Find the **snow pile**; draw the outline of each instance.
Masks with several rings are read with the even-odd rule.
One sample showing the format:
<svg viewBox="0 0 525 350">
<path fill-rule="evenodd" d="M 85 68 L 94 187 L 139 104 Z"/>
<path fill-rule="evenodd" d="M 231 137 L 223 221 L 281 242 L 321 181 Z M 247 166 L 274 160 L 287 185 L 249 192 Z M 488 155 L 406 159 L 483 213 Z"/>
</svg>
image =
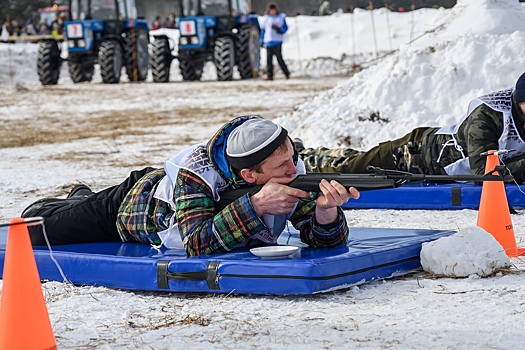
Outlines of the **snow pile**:
<svg viewBox="0 0 525 350">
<path fill-rule="evenodd" d="M 382 7 L 371 12 L 357 7 L 353 14 L 343 13 L 335 13 L 330 16 L 306 16 L 288 17 L 287 22 L 289 29 L 284 37 L 283 48 L 283 55 L 285 59 L 298 60 L 309 60 L 314 58 L 323 57 L 339 58 L 344 55 L 355 55 L 362 52 L 377 53 L 393 50 L 441 24 L 446 13 L 445 9 L 423 9 L 410 13 L 391 12 Z M 262 25 L 263 17 L 259 21 Z"/>
<path fill-rule="evenodd" d="M 444 237 L 432 242 L 424 243 L 421 252 L 421 263 L 424 270 L 432 274 L 453 277 L 466 277 L 475 274 L 479 276 L 484 277 L 491 275 L 499 268 L 509 267 L 510 261 L 502 247 L 491 234 L 487 233 L 484 229 L 473 226 L 464 229 L 449 237 Z"/>
<path fill-rule="evenodd" d="M 468 102 L 481 94 L 514 85 L 525 66 L 525 8 L 516 0 L 495 1 L 487 0 L 460 0 L 454 8 L 445 11 L 444 25 L 413 42 L 403 46 L 396 52 L 314 99 L 300 106 L 293 114 L 276 119 L 296 137 L 301 137 L 307 147 L 323 146 L 368 149 L 383 141 L 400 137 L 416 126 L 438 126 L 455 124 L 466 111 Z"/>
</svg>

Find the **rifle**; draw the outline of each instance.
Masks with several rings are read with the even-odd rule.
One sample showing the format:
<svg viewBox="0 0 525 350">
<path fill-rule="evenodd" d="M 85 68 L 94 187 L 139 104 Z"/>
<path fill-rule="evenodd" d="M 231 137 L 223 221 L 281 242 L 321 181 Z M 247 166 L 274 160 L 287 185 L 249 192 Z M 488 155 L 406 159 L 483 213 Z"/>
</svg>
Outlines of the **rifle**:
<svg viewBox="0 0 525 350">
<path fill-rule="evenodd" d="M 298 175 L 294 180 L 287 184 L 287 186 L 300 189 L 311 192 L 321 192 L 319 184 L 322 179 L 329 181 L 334 180 L 342 184 L 345 188 L 354 187 L 360 191 L 394 188 L 399 187 L 409 182 L 476 182 L 493 181 L 514 182 L 513 176 L 509 174 L 507 168 L 503 165 L 498 165 L 491 171 L 483 175 L 436 175 L 416 174 L 395 170 L 389 170 L 367 165 L 367 170 L 371 172 L 367 174 L 316 173 L 310 173 Z M 232 202 L 246 194 L 253 195 L 260 191 L 264 185 L 255 185 L 250 187 L 240 188 L 219 192 L 220 200 L 216 204 L 217 209 L 221 210 Z"/>
</svg>

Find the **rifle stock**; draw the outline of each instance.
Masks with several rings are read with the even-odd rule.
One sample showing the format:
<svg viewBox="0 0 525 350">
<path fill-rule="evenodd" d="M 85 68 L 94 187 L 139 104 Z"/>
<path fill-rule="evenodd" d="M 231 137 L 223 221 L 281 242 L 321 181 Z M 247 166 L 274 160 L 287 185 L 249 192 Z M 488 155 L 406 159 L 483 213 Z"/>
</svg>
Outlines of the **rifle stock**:
<svg viewBox="0 0 525 350">
<path fill-rule="evenodd" d="M 335 180 L 346 188 L 353 187 L 360 191 L 394 188 L 398 187 L 409 182 L 475 182 L 494 181 L 513 182 L 514 178 L 509 174 L 504 166 L 500 165 L 485 175 L 435 175 L 417 174 L 368 166 L 366 169 L 374 173 L 364 174 L 319 173 L 310 173 L 298 175 L 295 179 L 290 182 L 287 186 L 300 189 L 311 192 L 320 192 L 319 184 L 322 179 L 329 181 Z M 248 187 L 224 191 L 220 192 L 220 201 L 216 203 L 217 210 L 221 210 L 232 202 L 246 194 L 253 195 L 262 189 L 262 184 Z"/>
</svg>

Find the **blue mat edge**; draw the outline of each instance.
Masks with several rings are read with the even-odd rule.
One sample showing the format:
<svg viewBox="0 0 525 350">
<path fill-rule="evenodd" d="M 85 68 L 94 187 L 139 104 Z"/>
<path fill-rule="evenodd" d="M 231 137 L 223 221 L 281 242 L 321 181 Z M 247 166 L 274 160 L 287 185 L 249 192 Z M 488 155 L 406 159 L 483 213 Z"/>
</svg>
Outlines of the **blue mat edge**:
<svg viewBox="0 0 525 350">
<path fill-rule="evenodd" d="M 378 209 L 423 210 L 446 210 L 479 209 L 482 186 L 471 184 L 448 184 L 426 183 L 416 183 L 412 184 L 407 184 L 394 189 L 386 189 L 367 191 L 362 191 L 359 200 L 350 200 L 341 207 L 344 209 Z M 510 206 L 517 208 L 525 208 L 525 193 L 521 192 L 520 186 L 513 184 L 505 185 L 507 199 Z M 523 190 L 525 192 L 525 186 Z"/>
<path fill-rule="evenodd" d="M 260 266 L 260 260 L 248 252 L 233 253 L 238 257 L 227 254 L 194 258 L 175 259 L 169 263 L 183 269 L 181 262 L 189 263 L 190 271 L 205 271 L 210 262 L 218 263 L 217 274 L 217 289 L 210 286 L 207 280 L 191 281 L 168 281 L 168 288 L 159 288 L 158 262 L 166 257 L 109 256 L 102 254 L 77 254 L 54 249 L 54 255 L 70 281 L 79 285 L 101 286 L 126 290 L 180 292 L 202 292 L 248 294 L 271 294 L 278 295 L 301 294 L 312 294 L 351 286 L 374 280 L 408 273 L 420 269 L 419 254 L 423 242 L 431 241 L 454 233 L 454 231 L 438 230 L 412 230 L 420 232 L 429 232 L 426 236 L 418 237 L 376 248 L 363 249 L 344 254 L 338 254 L 344 247 L 317 250 L 308 248 L 304 251 L 314 254 L 314 258 L 266 261 L 266 266 Z M 61 275 L 49 256 L 49 252 L 40 247 L 34 250 L 36 260 L 42 280 L 63 281 Z M 293 272 L 302 271 L 302 276 L 295 278 L 259 277 L 266 271 L 276 272 L 275 267 L 290 269 L 290 262 L 294 265 Z M 101 246 L 114 245 L 124 245 L 144 249 L 145 245 L 129 243 L 100 243 Z M 351 230 L 365 233 L 369 230 L 379 230 L 391 233 L 397 229 L 375 229 L 351 228 Z M 3 267 L 5 249 L 0 249 L 0 263 Z M 246 273 L 258 275 L 253 278 L 237 277 Z M 344 264 L 366 267 L 350 269 Z M 322 254 L 320 258 L 315 256 L 316 251 Z M 399 229 L 404 232 L 410 229 Z"/>
</svg>

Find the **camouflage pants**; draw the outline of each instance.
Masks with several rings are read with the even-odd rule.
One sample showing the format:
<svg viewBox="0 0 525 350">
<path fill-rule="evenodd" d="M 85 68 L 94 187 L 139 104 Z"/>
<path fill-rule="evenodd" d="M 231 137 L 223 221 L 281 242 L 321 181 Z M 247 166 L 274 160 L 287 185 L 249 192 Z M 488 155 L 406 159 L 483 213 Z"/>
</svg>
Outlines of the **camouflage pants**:
<svg viewBox="0 0 525 350">
<path fill-rule="evenodd" d="M 365 152 L 347 148 L 330 149 L 323 147 L 302 149 L 299 153 L 299 157 L 304 161 L 307 172 L 326 172 L 349 173 L 369 173 L 366 169 L 367 165 L 371 165 L 387 169 L 395 169 L 393 150 L 403 146 L 410 142 L 422 142 L 424 134 L 430 128 L 422 127 L 413 130 L 403 137 L 398 139 L 384 142 Z"/>
</svg>

